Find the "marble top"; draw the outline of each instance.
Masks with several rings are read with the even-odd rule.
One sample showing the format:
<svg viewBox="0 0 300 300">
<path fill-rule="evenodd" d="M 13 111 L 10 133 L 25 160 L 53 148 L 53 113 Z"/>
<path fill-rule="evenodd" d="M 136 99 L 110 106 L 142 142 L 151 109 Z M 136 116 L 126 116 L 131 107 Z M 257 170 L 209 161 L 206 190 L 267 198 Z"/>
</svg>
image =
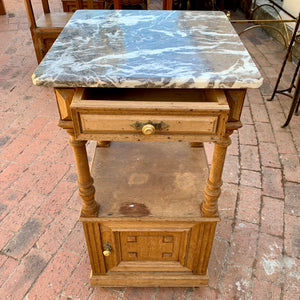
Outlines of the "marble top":
<svg viewBox="0 0 300 300">
<path fill-rule="evenodd" d="M 33 84 L 54 87 L 90 87 L 189 88 L 258 88 L 262 83 L 262 78 L 250 56 L 224 13 L 215 11 L 165 11 L 143 10 L 78 10 L 74 14 L 41 63 L 33 74 Z"/>
</svg>

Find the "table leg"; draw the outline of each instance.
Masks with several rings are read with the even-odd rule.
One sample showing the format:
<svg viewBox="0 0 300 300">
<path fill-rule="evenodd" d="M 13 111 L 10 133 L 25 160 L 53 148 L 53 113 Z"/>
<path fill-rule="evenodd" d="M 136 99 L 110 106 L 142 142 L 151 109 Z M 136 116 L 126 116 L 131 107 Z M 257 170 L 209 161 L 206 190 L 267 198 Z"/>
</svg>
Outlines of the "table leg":
<svg viewBox="0 0 300 300">
<path fill-rule="evenodd" d="M 219 197 L 221 193 L 222 179 L 222 175 L 227 147 L 231 144 L 231 140 L 228 135 L 219 142 L 215 142 L 213 157 L 209 177 L 206 184 L 205 191 L 205 199 L 201 207 L 201 212 L 203 216 L 213 217 L 218 215 L 218 206 L 217 202 Z"/>
<path fill-rule="evenodd" d="M 122 7 L 122 5 L 121 0 L 114 0 L 114 9 L 121 9 Z"/>
<path fill-rule="evenodd" d="M 163 0 L 163 10 L 172 10 L 173 4 L 173 0 Z"/>
<path fill-rule="evenodd" d="M 79 194 L 82 200 L 81 211 L 81 217 L 93 217 L 97 216 L 98 210 L 98 206 L 94 198 L 95 190 L 93 183 L 93 178 L 91 177 L 89 165 L 87 156 L 86 147 L 86 141 L 81 141 L 75 139 L 73 130 L 66 130 L 70 135 L 69 144 L 72 146 L 75 159 L 76 168 L 77 168 L 78 179 L 77 183 L 79 188 Z"/>
</svg>

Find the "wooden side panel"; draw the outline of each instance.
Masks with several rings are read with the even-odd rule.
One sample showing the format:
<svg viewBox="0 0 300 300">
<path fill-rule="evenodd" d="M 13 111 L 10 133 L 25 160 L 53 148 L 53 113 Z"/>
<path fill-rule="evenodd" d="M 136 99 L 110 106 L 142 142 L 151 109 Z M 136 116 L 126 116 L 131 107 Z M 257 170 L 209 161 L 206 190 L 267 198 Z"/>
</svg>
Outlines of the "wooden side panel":
<svg viewBox="0 0 300 300">
<path fill-rule="evenodd" d="M 190 270 L 194 270 L 195 268 L 194 269 L 195 254 L 197 251 L 199 236 L 199 232 L 200 224 L 196 224 L 196 225 L 192 227 L 189 236 L 187 253 L 186 254 L 186 267 L 190 269 Z"/>
<path fill-rule="evenodd" d="M 89 254 L 90 261 L 93 274 L 97 275 L 98 274 L 104 274 L 106 273 L 106 269 L 104 259 L 104 257 L 102 253 L 103 249 L 102 248 L 101 234 L 100 232 L 99 223 L 86 222 L 82 222 L 83 225 L 85 236 L 86 241 Z"/>
<path fill-rule="evenodd" d="M 244 101 L 244 100 L 246 93 L 246 89 L 241 89 L 243 90 L 226 90 L 226 93 L 227 101 L 229 105 L 230 109 L 230 111 L 228 119 L 229 122 L 233 122 L 240 121 L 240 118 Z"/>
<path fill-rule="evenodd" d="M 62 120 L 71 120 L 71 114 L 70 107 L 75 90 L 70 88 L 71 89 L 61 88 L 56 88 L 55 91 L 56 98 L 58 106 L 61 119 Z"/>
<path fill-rule="evenodd" d="M 201 223 L 199 227 L 198 243 L 196 251 L 194 253 L 194 260 L 193 273 L 195 274 L 199 274 L 203 275 L 207 273 L 207 268 L 213 242 L 215 230 L 217 222 L 211 222 L 207 223 Z"/>
</svg>

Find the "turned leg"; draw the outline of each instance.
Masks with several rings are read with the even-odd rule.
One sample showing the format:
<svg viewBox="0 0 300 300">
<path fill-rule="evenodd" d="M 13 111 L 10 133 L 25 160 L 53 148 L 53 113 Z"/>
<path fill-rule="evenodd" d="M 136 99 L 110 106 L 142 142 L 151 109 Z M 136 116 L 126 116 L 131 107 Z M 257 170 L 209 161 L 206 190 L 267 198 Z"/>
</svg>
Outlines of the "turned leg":
<svg viewBox="0 0 300 300">
<path fill-rule="evenodd" d="M 97 216 L 98 206 L 94 199 L 95 189 L 93 185 L 93 178 L 91 177 L 87 155 L 86 148 L 86 141 L 76 140 L 73 134 L 73 130 L 67 130 L 70 135 L 69 143 L 72 146 L 75 159 L 76 168 L 77 168 L 78 179 L 77 183 L 79 188 L 79 194 L 82 200 L 81 211 L 81 217 L 92 217 Z"/>
<path fill-rule="evenodd" d="M 203 216 L 213 217 L 218 215 L 218 206 L 217 202 L 219 197 L 221 193 L 222 179 L 222 175 L 223 169 L 226 153 L 227 147 L 230 145 L 231 141 L 229 137 L 224 137 L 220 142 L 216 142 L 215 144 L 213 156 L 209 177 L 206 184 L 205 191 L 205 199 L 201 207 L 201 212 Z"/>
</svg>

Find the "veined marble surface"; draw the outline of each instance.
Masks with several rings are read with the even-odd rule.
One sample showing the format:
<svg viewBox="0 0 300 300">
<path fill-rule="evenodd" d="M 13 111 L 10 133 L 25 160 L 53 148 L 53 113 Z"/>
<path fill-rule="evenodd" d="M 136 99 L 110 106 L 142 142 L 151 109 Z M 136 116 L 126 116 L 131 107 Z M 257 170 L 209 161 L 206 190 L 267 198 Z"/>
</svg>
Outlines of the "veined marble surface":
<svg viewBox="0 0 300 300">
<path fill-rule="evenodd" d="M 167 88 L 258 88 L 262 83 L 262 78 L 250 56 L 227 18 L 223 12 L 209 11 L 164 11 L 142 10 L 78 10 L 73 16 L 33 75 L 33 84 L 55 87 L 116 87 Z"/>
</svg>

